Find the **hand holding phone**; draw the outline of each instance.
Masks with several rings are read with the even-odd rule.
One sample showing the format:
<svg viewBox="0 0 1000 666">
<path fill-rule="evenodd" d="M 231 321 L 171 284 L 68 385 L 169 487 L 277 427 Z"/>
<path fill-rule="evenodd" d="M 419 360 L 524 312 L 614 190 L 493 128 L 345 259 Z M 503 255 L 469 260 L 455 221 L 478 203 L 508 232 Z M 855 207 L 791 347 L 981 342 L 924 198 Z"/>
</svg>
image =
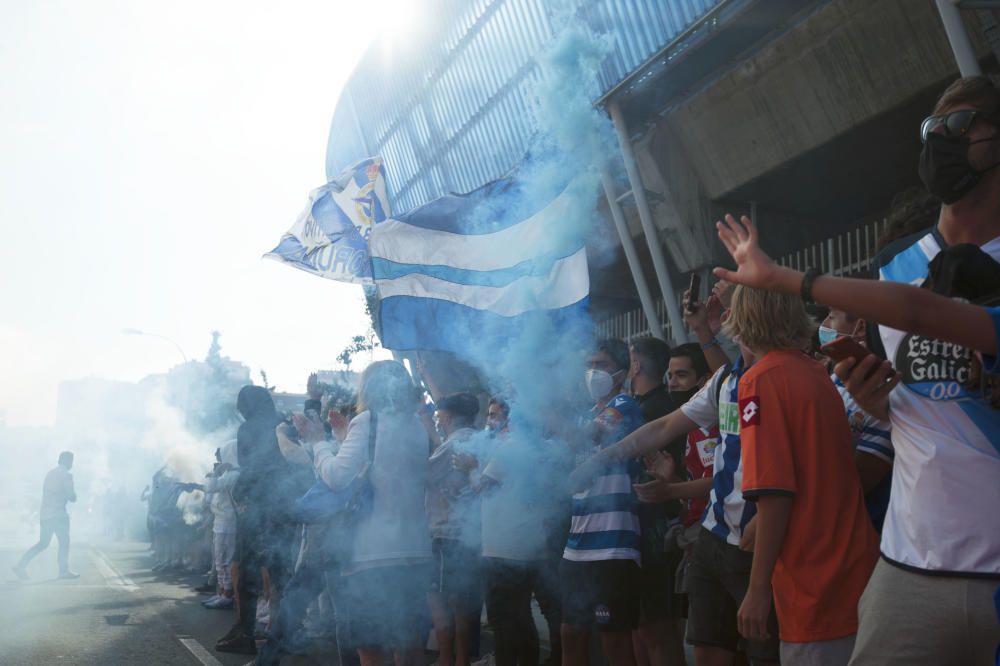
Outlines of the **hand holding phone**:
<svg viewBox="0 0 1000 666">
<path fill-rule="evenodd" d="M 849 358 L 853 358 L 858 364 L 871 353 L 868 349 L 849 336 L 842 336 L 820 347 L 820 352 L 837 363 Z"/>
<path fill-rule="evenodd" d="M 687 309 L 689 313 L 694 313 L 700 301 L 700 287 L 701 277 L 698 272 L 692 272 L 691 274 L 688 292 L 688 298 Z"/>
<path fill-rule="evenodd" d="M 868 349 L 849 336 L 842 336 L 820 347 L 819 351 L 832 360 L 835 365 L 849 358 L 853 359 L 856 367 L 866 358 L 873 354 Z M 870 371 L 865 374 L 865 379 L 872 377 L 879 368 L 881 364 L 874 364 Z"/>
</svg>

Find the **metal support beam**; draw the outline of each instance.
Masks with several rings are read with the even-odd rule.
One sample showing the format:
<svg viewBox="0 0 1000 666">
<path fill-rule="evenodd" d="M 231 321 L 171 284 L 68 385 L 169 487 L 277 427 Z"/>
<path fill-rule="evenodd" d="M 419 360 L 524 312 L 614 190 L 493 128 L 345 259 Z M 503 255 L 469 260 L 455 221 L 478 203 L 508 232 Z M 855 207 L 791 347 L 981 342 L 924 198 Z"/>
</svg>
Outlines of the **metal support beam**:
<svg viewBox="0 0 1000 666">
<path fill-rule="evenodd" d="M 965 25 L 962 20 L 960 10 L 958 6 L 958 0 L 935 0 L 947 36 L 960 71 L 962 77 L 981 75 L 981 70 Z"/>
<path fill-rule="evenodd" d="M 658 339 L 665 340 L 663 329 L 656 312 L 654 301 L 637 255 L 632 237 L 625 220 L 623 212 L 614 193 L 614 184 L 606 166 L 602 171 L 602 183 L 610 211 L 636 288 L 647 323 L 652 335 Z"/>
<path fill-rule="evenodd" d="M 608 103 L 607 108 L 616 130 L 625 167 L 643 230 L 651 255 L 653 266 L 666 308 L 671 328 L 674 343 L 686 342 L 687 338 L 677 296 L 672 284 L 664 255 L 653 220 L 645 189 L 640 176 L 625 122 L 618 103 L 613 100 Z"/>
</svg>

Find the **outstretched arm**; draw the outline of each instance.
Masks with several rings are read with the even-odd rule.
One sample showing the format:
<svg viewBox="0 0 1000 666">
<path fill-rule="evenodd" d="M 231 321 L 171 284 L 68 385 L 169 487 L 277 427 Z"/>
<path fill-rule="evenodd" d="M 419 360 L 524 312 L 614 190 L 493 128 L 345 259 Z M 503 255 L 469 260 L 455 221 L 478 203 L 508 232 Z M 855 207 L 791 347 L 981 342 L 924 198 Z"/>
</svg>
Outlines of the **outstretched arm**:
<svg viewBox="0 0 1000 666">
<path fill-rule="evenodd" d="M 570 488 L 576 490 L 584 489 L 595 474 L 606 465 L 623 460 L 640 457 L 662 448 L 675 439 L 686 434 L 698 426 L 678 408 L 669 414 L 648 423 L 639 428 L 618 442 L 596 453 L 572 473 L 569 482 Z"/>
<path fill-rule="evenodd" d="M 924 289 L 905 284 L 828 276 L 819 276 L 812 285 L 812 296 L 815 301 L 875 323 L 964 346 L 992 356 L 997 355 L 997 341 L 992 319 L 984 308 L 941 296 Z M 759 247 L 756 227 L 745 215 L 738 221 L 731 215 L 727 215 L 724 221 L 717 222 L 718 235 L 738 265 L 736 272 L 716 267 L 714 274 L 722 279 L 752 287 L 792 294 L 799 294 L 804 274 L 791 268 L 778 266 Z"/>
<path fill-rule="evenodd" d="M 660 418 L 650 422 L 637 429 L 617 443 L 595 454 L 605 464 L 638 457 L 650 454 L 664 447 L 671 442 L 699 426 L 678 409 Z"/>
</svg>

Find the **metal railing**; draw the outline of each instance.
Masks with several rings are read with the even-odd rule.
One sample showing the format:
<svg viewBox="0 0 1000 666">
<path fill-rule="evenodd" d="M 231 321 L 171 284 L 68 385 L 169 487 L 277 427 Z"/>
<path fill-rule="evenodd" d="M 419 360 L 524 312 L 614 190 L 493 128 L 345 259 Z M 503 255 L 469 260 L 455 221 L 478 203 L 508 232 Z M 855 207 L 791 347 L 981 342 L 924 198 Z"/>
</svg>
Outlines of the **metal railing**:
<svg viewBox="0 0 1000 666">
<path fill-rule="evenodd" d="M 872 269 L 878 241 L 887 228 L 888 220 L 882 219 L 865 223 L 850 231 L 808 246 L 777 259 L 776 264 L 800 270 L 815 266 L 825 273 L 840 276 L 867 273 Z M 635 337 L 650 335 L 650 330 L 641 309 L 635 309 L 598 322 L 596 326 L 597 337 L 616 337 L 627 341 Z M 661 297 L 656 302 L 657 319 L 663 323 L 664 336 L 669 340 L 675 339 L 667 317 L 664 301 Z M 683 289 L 676 295 L 679 302 Z"/>
</svg>

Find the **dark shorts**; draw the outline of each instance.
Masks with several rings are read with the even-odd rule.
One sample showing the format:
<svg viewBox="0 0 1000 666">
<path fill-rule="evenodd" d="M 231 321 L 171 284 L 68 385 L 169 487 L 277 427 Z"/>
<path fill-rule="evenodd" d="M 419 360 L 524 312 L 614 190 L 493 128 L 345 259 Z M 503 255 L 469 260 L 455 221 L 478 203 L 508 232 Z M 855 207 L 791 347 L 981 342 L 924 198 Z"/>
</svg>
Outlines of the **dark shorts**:
<svg viewBox="0 0 1000 666">
<path fill-rule="evenodd" d="M 430 624 L 426 595 L 426 581 L 429 575 L 429 566 L 424 564 L 369 568 L 328 582 L 337 586 L 332 591 L 338 622 L 339 635 L 347 649 L 370 648 L 418 648 L 423 645 L 424 635 Z"/>
<path fill-rule="evenodd" d="M 684 552 L 678 551 L 653 554 L 643 553 L 640 574 L 640 623 L 644 623 L 667 619 L 680 619 L 686 617 L 687 606 L 686 595 L 676 593 L 675 588 L 676 573 Z"/>
<path fill-rule="evenodd" d="M 702 530 L 698 539 L 694 545 L 687 571 L 688 603 L 687 641 L 692 645 L 723 648 L 735 652 L 743 646 L 751 659 L 779 662 L 779 645 L 777 620 L 773 607 L 768 622 L 770 638 L 765 641 L 745 641 L 739 634 L 736 615 L 748 588 L 753 556 L 706 530 Z"/>
<path fill-rule="evenodd" d="M 482 605 L 482 560 L 478 548 L 469 548 L 457 540 L 447 539 L 434 539 L 432 544 L 434 569 L 431 579 L 430 590 L 445 597 L 452 603 L 475 613 Z"/>
<path fill-rule="evenodd" d="M 560 565 L 560 579 L 563 623 L 569 625 L 594 626 L 601 631 L 615 632 L 635 629 L 638 624 L 640 608 L 640 568 L 633 560 L 610 560 L 594 562 L 576 562 L 563 559 Z"/>
</svg>

